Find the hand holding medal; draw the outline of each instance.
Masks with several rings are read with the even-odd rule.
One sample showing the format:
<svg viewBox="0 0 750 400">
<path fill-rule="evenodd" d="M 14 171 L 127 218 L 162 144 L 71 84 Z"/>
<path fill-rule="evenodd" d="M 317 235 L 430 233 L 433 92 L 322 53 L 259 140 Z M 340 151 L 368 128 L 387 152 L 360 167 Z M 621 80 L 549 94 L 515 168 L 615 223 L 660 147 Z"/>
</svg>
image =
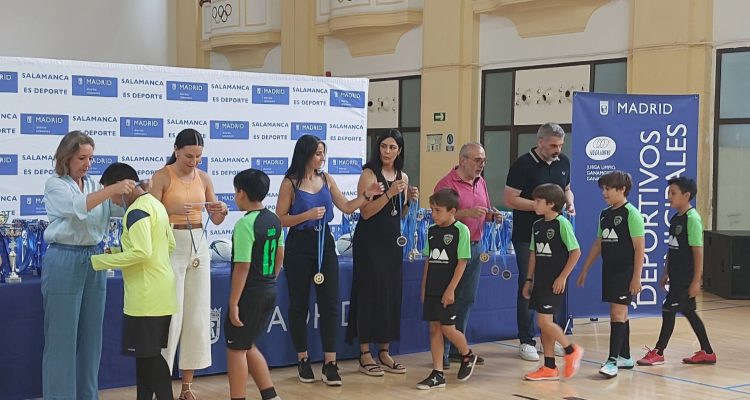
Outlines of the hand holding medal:
<svg viewBox="0 0 750 400">
<path fill-rule="evenodd" d="M 197 202 L 195 203 L 184 203 L 183 207 L 187 226 L 190 234 L 193 253 L 195 256 L 192 260 L 190 266 L 197 269 L 200 265 L 200 259 L 197 254 L 198 250 L 198 244 L 205 236 L 208 223 L 210 219 L 210 212 L 209 212 L 205 223 L 195 227 L 201 229 L 201 235 L 197 243 L 194 238 L 192 223 L 190 221 L 189 213 L 198 211 L 199 215 L 202 214 L 203 208 L 207 208 L 209 204 L 215 204 L 210 202 Z"/>
</svg>

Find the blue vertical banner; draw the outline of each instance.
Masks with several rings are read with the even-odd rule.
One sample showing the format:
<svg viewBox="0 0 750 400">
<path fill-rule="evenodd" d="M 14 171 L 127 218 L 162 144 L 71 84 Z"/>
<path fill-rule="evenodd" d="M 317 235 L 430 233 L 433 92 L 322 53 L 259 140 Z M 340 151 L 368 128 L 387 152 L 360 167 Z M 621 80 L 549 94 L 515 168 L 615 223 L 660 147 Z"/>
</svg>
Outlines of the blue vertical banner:
<svg viewBox="0 0 750 400">
<path fill-rule="evenodd" d="M 584 254 L 569 282 L 569 313 L 577 317 L 605 315 L 609 313 L 609 305 L 601 302 L 601 258 L 594 263 L 590 271 L 584 288 L 577 287 L 575 282 L 584 260 L 596 238 L 600 210 L 607 207 L 597 183 L 600 176 L 616 170 L 626 171 L 632 175 L 634 184 L 627 198 L 641 213 L 645 222 L 645 255 L 642 276 L 642 291 L 631 304 L 631 313 L 642 315 L 660 315 L 662 302 L 667 294 L 659 287 L 667 248 L 669 220 L 675 211 L 670 209 L 667 197 L 667 180 L 680 176 L 687 176 L 697 180 L 697 160 L 699 95 L 633 95 L 575 92 L 573 102 L 573 151 L 571 159 L 571 186 L 576 198 L 576 235 Z"/>
</svg>

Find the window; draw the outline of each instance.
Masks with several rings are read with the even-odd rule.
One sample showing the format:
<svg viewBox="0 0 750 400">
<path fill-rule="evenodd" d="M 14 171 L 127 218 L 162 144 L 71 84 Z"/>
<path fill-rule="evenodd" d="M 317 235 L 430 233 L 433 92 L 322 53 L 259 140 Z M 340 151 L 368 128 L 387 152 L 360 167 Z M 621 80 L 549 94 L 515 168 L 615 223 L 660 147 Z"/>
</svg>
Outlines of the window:
<svg viewBox="0 0 750 400">
<path fill-rule="evenodd" d="M 615 93 L 627 93 L 627 67 L 626 60 L 616 59 L 573 64 L 538 66 L 499 70 L 485 70 L 482 75 L 482 109 L 480 137 L 487 154 L 488 163 L 484 172 L 492 202 L 496 207 L 507 209 L 503 202 L 503 193 L 508 170 L 512 162 L 536 145 L 536 133 L 539 125 L 515 125 L 513 113 L 516 87 L 516 72 L 521 69 L 539 69 L 573 65 L 590 65 L 589 85 L 592 91 Z M 572 143 L 572 125 L 562 123 L 566 136 L 563 153 L 570 156 Z"/>
<path fill-rule="evenodd" d="M 747 78 L 747 72 L 750 67 L 750 48 L 717 50 L 717 75 L 714 135 L 713 228 L 719 230 L 750 230 L 750 215 L 745 204 L 750 192 L 744 170 L 750 163 L 750 103 L 747 99 L 750 95 L 750 82 Z"/>
<path fill-rule="evenodd" d="M 420 178 L 420 137 L 421 115 L 421 77 L 417 76 L 396 78 L 399 82 L 399 104 L 398 127 L 395 127 L 403 134 L 404 140 L 404 155 L 405 159 L 404 172 L 410 177 L 410 186 L 419 186 Z M 368 160 L 372 154 L 372 151 L 379 151 L 374 146 L 378 136 L 386 130 L 382 129 L 368 129 L 367 152 Z M 381 79 L 384 80 L 394 80 L 392 79 Z"/>
</svg>

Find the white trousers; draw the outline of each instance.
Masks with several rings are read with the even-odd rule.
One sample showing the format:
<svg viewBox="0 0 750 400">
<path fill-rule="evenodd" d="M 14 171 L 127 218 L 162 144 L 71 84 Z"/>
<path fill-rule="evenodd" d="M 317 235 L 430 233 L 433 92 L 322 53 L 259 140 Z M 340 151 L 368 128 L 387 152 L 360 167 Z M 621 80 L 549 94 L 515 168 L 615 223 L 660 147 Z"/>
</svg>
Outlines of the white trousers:
<svg viewBox="0 0 750 400">
<path fill-rule="evenodd" d="M 168 347 L 161 352 L 172 372 L 178 345 L 180 350 L 179 357 L 179 369 L 184 370 L 193 370 L 206 368 L 211 365 L 211 342 L 210 301 L 211 297 L 210 262 L 210 255 L 206 238 L 201 229 L 192 229 L 192 241 L 190 230 L 180 229 L 173 230 L 176 243 L 176 247 L 171 256 L 171 263 L 175 275 L 177 299 L 177 311 L 172 317 L 169 333 Z M 192 266 L 192 262 L 197 256 L 201 262 L 197 268 Z M 196 256 L 193 246 L 193 239 L 198 249 Z"/>
</svg>

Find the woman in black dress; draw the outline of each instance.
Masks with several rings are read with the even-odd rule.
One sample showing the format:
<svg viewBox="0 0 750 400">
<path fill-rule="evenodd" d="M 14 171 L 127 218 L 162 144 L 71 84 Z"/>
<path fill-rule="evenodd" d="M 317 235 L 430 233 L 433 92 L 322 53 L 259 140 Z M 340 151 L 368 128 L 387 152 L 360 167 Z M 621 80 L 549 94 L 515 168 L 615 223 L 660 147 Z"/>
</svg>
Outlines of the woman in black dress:
<svg viewBox="0 0 750 400">
<path fill-rule="evenodd" d="M 408 200 L 419 200 L 418 188 L 408 186 L 408 176 L 402 172 L 404 161 L 404 143 L 402 135 L 398 130 L 392 129 L 379 137 L 368 163 L 364 167 L 358 183 L 359 193 L 378 181 L 387 191 L 360 208 L 361 216 L 357 224 L 353 240 L 353 277 L 347 331 L 347 342 L 352 343 L 356 337 L 360 344 L 359 371 L 369 376 L 384 376 L 384 371 L 400 374 L 406 373 L 405 367 L 392 359 L 389 353 L 389 343 L 400 339 L 403 248 L 396 243 L 401 233 L 401 220 L 408 211 Z M 370 352 L 370 343 L 377 343 L 379 347 L 378 360 L 380 365 L 376 364 Z"/>
</svg>

